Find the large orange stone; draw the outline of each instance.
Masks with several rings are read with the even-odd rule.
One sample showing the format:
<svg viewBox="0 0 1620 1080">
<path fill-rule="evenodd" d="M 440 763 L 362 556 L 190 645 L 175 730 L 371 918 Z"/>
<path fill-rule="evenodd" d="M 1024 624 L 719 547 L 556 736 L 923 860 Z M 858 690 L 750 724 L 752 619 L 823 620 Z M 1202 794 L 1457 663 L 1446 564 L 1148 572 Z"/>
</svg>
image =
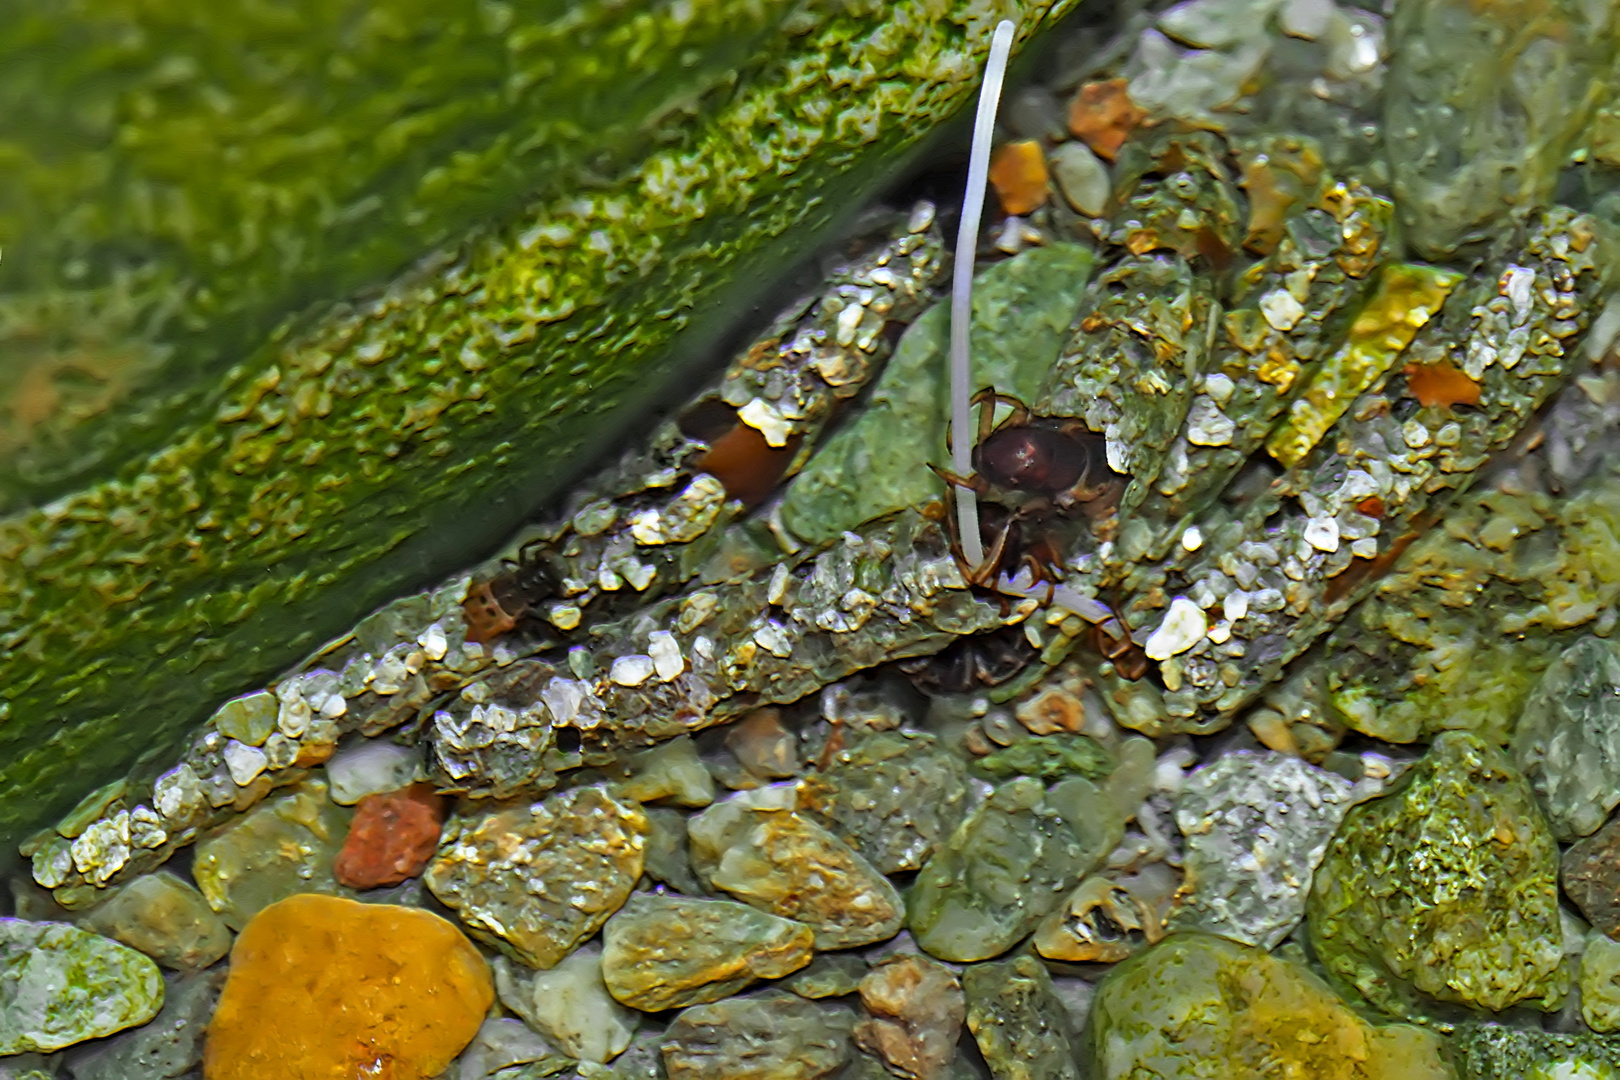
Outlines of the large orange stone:
<svg viewBox="0 0 1620 1080">
<path fill-rule="evenodd" d="M 439 1075 L 472 1040 L 495 997 L 487 963 L 455 926 L 438 916 L 413 908 L 369 904 L 324 895 L 300 894 L 266 907 L 240 933 L 232 950 L 228 980 L 209 1027 L 204 1060 L 205 1080 L 428 1080 Z"/>
</svg>

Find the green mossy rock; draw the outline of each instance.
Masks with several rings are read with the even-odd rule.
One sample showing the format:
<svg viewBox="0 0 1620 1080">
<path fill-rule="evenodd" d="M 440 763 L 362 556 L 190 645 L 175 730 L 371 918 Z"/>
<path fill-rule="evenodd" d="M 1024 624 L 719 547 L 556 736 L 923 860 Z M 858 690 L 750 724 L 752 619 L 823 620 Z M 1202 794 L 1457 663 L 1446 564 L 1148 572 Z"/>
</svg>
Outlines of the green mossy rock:
<svg viewBox="0 0 1620 1080">
<path fill-rule="evenodd" d="M 38 923 L 0 917 L 0 1057 L 38 1050 L 51 1051 L 146 1023 L 158 1012 L 164 1001 L 164 982 L 156 964 L 141 954 L 107 938 L 61 923 Z"/>
<path fill-rule="evenodd" d="M 1306 911 L 1312 945 L 1326 968 L 1377 1007 L 1397 1016 L 1449 1025 L 1467 1008 L 1498 1011 L 1519 1003 L 1556 1010 L 1568 990 L 1557 890 L 1558 849 L 1526 783 L 1503 752 L 1467 732 L 1448 732 L 1439 736 L 1397 791 L 1349 810 L 1316 874 Z"/>
<path fill-rule="evenodd" d="M 0 437 L 0 597 L 0 841 L 15 841 L 101 779 L 172 757 L 178 739 L 223 699 L 273 675 L 377 606 L 492 546 L 707 351 L 744 308 L 886 180 L 899 157 L 972 98 L 995 17 L 1015 16 L 1025 40 L 1075 0 L 1032 0 L 989 11 L 972 0 L 808 5 L 784 2 L 447 4 L 439 0 L 391 0 L 358 8 L 220 14 L 190 0 L 82 11 L 32 0 L 0 33 L 7 177 L 0 189 L 0 332 L 9 358 L 0 397 L 30 425 Z"/>
</svg>

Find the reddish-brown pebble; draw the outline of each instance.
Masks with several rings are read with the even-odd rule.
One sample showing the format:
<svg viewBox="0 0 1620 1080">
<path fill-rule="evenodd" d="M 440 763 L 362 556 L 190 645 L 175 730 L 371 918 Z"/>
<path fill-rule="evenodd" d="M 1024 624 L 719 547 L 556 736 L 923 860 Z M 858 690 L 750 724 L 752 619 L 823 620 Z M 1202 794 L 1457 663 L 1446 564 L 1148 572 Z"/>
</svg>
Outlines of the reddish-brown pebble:
<svg viewBox="0 0 1620 1080">
<path fill-rule="evenodd" d="M 1113 162 L 1127 137 L 1146 117 L 1146 113 L 1134 104 L 1129 97 L 1126 79 L 1120 79 L 1087 84 L 1078 92 L 1071 106 L 1069 118 L 1069 131 L 1084 142 L 1100 157 Z"/>
<path fill-rule="evenodd" d="M 232 951 L 228 979 L 208 1029 L 204 1058 L 205 1080 L 425 1080 L 439 1076 L 472 1040 L 495 997 L 487 963 L 454 925 L 428 911 L 303 893 L 264 908 L 241 932 Z"/>
<path fill-rule="evenodd" d="M 359 803 L 346 840 L 334 863 L 334 875 L 341 884 L 358 890 L 396 884 L 421 873 L 436 852 L 445 815 L 445 800 L 427 784 L 415 784 L 395 791 L 365 796 Z"/>
</svg>

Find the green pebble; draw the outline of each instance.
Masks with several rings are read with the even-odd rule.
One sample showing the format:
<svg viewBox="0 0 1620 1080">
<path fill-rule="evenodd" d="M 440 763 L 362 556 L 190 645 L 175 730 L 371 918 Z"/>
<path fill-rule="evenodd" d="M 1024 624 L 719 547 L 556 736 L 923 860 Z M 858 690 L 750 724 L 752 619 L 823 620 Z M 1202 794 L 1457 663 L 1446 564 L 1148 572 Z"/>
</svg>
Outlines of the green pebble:
<svg viewBox="0 0 1620 1080">
<path fill-rule="evenodd" d="M 157 1013 L 164 1001 L 164 986 L 160 971 L 152 959 L 109 939 L 63 923 L 35 923 L 0 917 L 0 1057 L 32 1051 L 51 1051 L 146 1023 Z"/>
</svg>

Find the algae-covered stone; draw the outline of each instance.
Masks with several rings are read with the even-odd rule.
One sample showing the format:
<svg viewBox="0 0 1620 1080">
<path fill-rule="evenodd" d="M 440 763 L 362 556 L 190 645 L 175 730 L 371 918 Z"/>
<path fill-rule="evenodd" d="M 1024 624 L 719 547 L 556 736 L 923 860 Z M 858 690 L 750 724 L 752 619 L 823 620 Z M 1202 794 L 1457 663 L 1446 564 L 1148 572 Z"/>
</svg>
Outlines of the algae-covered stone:
<svg viewBox="0 0 1620 1080">
<path fill-rule="evenodd" d="M 836 753 L 828 765 L 798 782 L 798 808 L 820 820 L 885 874 L 918 869 L 960 822 L 967 811 L 967 781 L 961 762 L 930 734 L 895 731 L 869 732 Z"/>
<path fill-rule="evenodd" d="M 892 937 L 905 921 L 905 907 L 893 885 L 857 852 L 820 825 L 789 808 L 768 805 L 771 792 L 792 798 L 791 787 L 741 793 L 689 819 L 690 850 L 694 869 L 707 883 L 765 911 L 809 925 L 815 932 L 816 948 L 832 949 L 866 945 Z"/>
<path fill-rule="evenodd" d="M 725 999 L 761 978 L 778 978 L 806 966 L 812 957 L 813 935 L 811 928 L 732 901 L 690 899 L 668 895 L 637 893 L 605 924 L 601 971 L 608 990 L 617 1001 L 649 1012 Z"/>
<path fill-rule="evenodd" d="M 1588 937 L 1581 955 L 1579 979 L 1581 1015 L 1589 1027 L 1598 1032 L 1611 1033 L 1620 1030 L 1620 944 L 1611 939 L 1604 932 L 1594 930 Z"/>
<path fill-rule="evenodd" d="M 827 440 L 803 472 L 790 483 L 781 508 L 781 519 L 796 537 L 823 544 L 872 519 L 938 497 L 942 484 L 924 465 L 947 465 L 945 429 L 950 407 L 945 353 L 949 331 L 948 304 L 940 302 L 910 325 L 873 389 L 867 407 L 852 423 Z M 1057 357 L 1095 262 L 1091 250 L 1074 244 L 1052 244 L 997 263 L 978 274 L 973 294 L 972 346 L 976 379 L 1023 400 L 1033 401 L 1042 379 Z M 916 462 L 917 469 L 897 470 L 881 465 L 891 459 Z"/>
<path fill-rule="evenodd" d="M 1184 862 L 1187 878 L 1171 927 L 1181 929 L 1201 929 L 1266 949 L 1277 947 L 1304 915 L 1311 877 L 1353 796 L 1353 785 L 1341 777 L 1282 753 L 1237 751 L 1192 772 L 1184 781 L 1176 806 L 1176 822 L 1186 839 Z"/>
<path fill-rule="evenodd" d="M 95 1043 L 73 1049 L 68 1053 L 69 1071 L 75 1080 L 166 1080 L 184 1075 L 202 1061 L 204 1035 L 226 974 L 223 970 L 181 974 L 168 979 L 163 1007 L 150 1023 Z"/>
<path fill-rule="evenodd" d="M 192 874 L 210 907 L 233 929 L 240 931 L 261 909 L 297 893 L 346 894 L 333 876 L 332 864 L 346 837 L 351 812 L 330 802 L 325 781 L 309 779 L 287 794 L 265 802 L 198 845 Z"/>
<path fill-rule="evenodd" d="M 155 962 L 122 944 L 67 924 L 0 918 L 0 1057 L 32 1051 L 51 1051 L 146 1023 L 159 1011 L 164 999 L 164 982 Z"/>
<path fill-rule="evenodd" d="M 679 1014 L 666 1033 L 662 1053 L 669 1080 L 713 1080 L 716 1076 L 734 1080 L 811 1080 L 831 1074 L 848 1062 L 851 1051 L 849 1035 L 855 1015 L 845 1006 L 810 1001 L 776 990 L 695 1006 Z"/>
<path fill-rule="evenodd" d="M 1442 1040 L 1431 1031 L 1404 1025 L 1377 1027 L 1367 1024 L 1303 964 L 1208 934 L 1189 932 L 1173 935 L 1151 949 L 1119 964 L 1100 984 L 1092 1004 L 1086 1053 L 1094 1080 L 1132 1080 L 1146 1076 L 1194 1080 L 1252 1080 L 1280 1076 L 1309 1077 L 1313 1080 L 1450 1080 L 1441 1056 Z"/>
<path fill-rule="evenodd" d="M 229 929 L 197 889 L 164 870 L 135 879 L 89 913 L 82 925 L 121 942 L 151 957 L 165 967 L 182 970 L 206 968 L 229 952 L 232 938 Z"/>
<path fill-rule="evenodd" d="M 1077 775 L 1094 780 L 1106 776 L 1115 765 L 1111 754 L 1092 738 L 1084 735 L 1061 732 L 1022 739 L 973 761 L 973 772 L 998 780 L 1027 775 L 1049 783 L 1069 775 Z"/>
<path fill-rule="evenodd" d="M 1482 1025 L 1459 1030 L 1452 1039 L 1452 1052 L 1460 1080 L 1620 1080 L 1620 1040 L 1607 1039 L 1586 1033 L 1572 1034 Z"/>
<path fill-rule="evenodd" d="M 965 962 L 987 959 L 1003 953 L 1029 933 L 1105 852 L 1087 849 L 1058 811 L 1048 804 L 1041 783 L 1028 777 L 1006 782 L 960 826 L 923 867 L 908 898 L 909 928 L 924 951 L 942 960 Z"/>
<path fill-rule="evenodd" d="M 1324 965 L 1375 1005 L 1399 1017 L 1441 1017 L 1437 1002 L 1498 1011 L 1518 1002 L 1556 1009 L 1568 990 L 1557 897 L 1558 852 L 1526 782 L 1503 752 L 1465 731 L 1441 734 L 1395 792 L 1349 810 L 1317 873 L 1307 913 L 1312 944 Z"/>
<path fill-rule="evenodd" d="M 1045 966 L 1036 958 L 1024 954 L 1002 963 L 979 964 L 969 967 L 961 977 L 967 1005 L 966 1023 L 997 1080 L 1080 1080 L 1078 1033 L 1072 1030 L 1068 1011 L 1057 995 Z"/>
<path fill-rule="evenodd" d="M 1565 650 L 1546 671 L 1526 703 L 1511 744 L 1516 763 L 1531 784 L 1556 838 L 1568 842 L 1595 832 L 1620 799 L 1620 655 L 1606 640 L 1589 635 Z"/>
<path fill-rule="evenodd" d="M 1426 258 L 1443 258 L 1461 243 L 1487 237 L 1513 216 L 1549 204 L 1557 178 L 1613 76 L 1615 19 L 1608 5 L 1583 5 L 1570 0 L 1548 0 L 1528 9 L 1451 0 L 1407 0 L 1395 6 L 1389 30 L 1390 64 L 1385 89 L 1384 132 L 1394 183 L 1395 201 L 1408 239 Z"/>
<path fill-rule="evenodd" d="M 599 785 L 566 791 L 534 804 L 453 822 L 448 828 L 440 852 L 423 877 L 437 899 L 455 911 L 465 927 L 476 936 L 535 968 L 550 968 L 576 945 L 596 932 L 625 901 L 641 874 L 647 821 L 639 806 L 619 801 Z"/>
</svg>

